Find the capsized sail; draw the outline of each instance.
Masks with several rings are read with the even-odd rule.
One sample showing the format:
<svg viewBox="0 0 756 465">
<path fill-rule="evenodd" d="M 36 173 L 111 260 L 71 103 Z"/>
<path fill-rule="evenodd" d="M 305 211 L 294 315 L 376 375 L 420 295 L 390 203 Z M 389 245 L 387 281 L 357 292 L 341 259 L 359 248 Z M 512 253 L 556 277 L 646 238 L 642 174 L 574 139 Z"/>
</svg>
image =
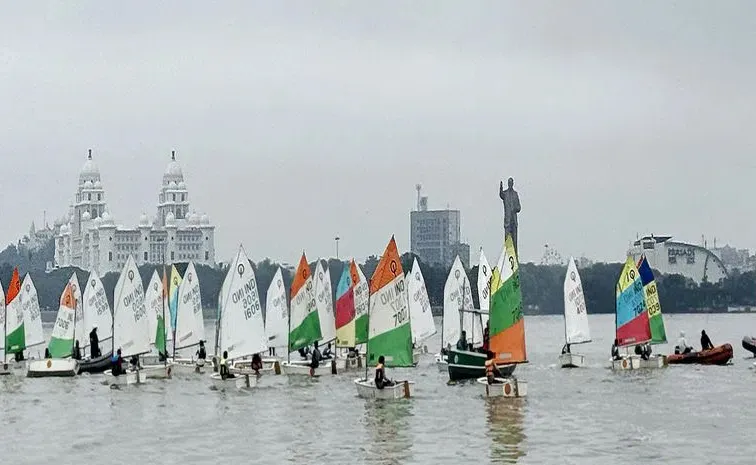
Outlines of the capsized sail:
<svg viewBox="0 0 756 465">
<path fill-rule="evenodd" d="M 41 318 L 40 308 L 37 291 L 30 275 L 27 273 L 23 281 L 20 298 L 24 315 L 25 342 L 27 349 L 42 344 L 45 342 Z"/>
<path fill-rule="evenodd" d="M 20 297 L 21 283 L 17 267 L 15 267 L 12 276 L 5 299 L 6 319 L 7 320 L 5 330 L 6 330 L 5 345 L 7 354 L 11 354 L 21 352 L 26 348 L 25 337 L 24 317 L 22 305 Z"/>
<path fill-rule="evenodd" d="M 511 236 L 507 235 L 505 240 L 503 252 L 496 269 L 492 270 L 490 307 L 489 314 L 490 350 L 495 353 L 497 361 L 505 363 L 518 363 L 527 362 L 524 321 L 522 310 L 522 298 L 520 286 L 518 259 L 514 247 Z"/>
<path fill-rule="evenodd" d="M 204 321 L 202 311 L 200 288 L 200 283 L 193 262 L 189 262 L 178 290 L 178 305 L 176 321 L 175 349 L 177 350 L 192 347 L 199 344 L 200 341 L 205 339 L 204 330 Z"/>
<path fill-rule="evenodd" d="M 643 285 L 637 268 L 632 257 L 628 257 L 619 278 L 616 288 L 616 338 L 620 347 L 636 345 L 648 342 L 652 338 L 649 324 L 649 316 L 645 304 Z"/>
<path fill-rule="evenodd" d="M 83 298 L 84 328 L 89 333 L 96 325 L 97 329 L 98 342 L 101 344 L 112 337 L 113 316 L 111 310 L 105 291 L 104 287 L 97 273 L 93 270 L 89 275 Z M 90 345 L 87 337 L 86 347 Z"/>
<path fill-rule="evenodd" d="M 394 367 L 408 367 L 413 366 L 413 357 L 410 320 L 406 290 L 406 282 L 395 240 L 393 235 L 371 279 L 370 286 L 369 325 L 369 338 L 367 352 L 367 363 L 372 366 L 377 363 L 379 356 L 385 356 L 385 366 Z"/>
<path fill-rule="evenodd" d="M 341 276 L 337 285 L 336 293 L 335 312 L 336 342 L 336 347 L 353 347 L 356 345 L 355 338 L 355 307 L 352 276 L 351 275 L 351 265 L 347 264 L 343 269 Z"/>
<path fill-rule="evenodd" d="M 257 284 L 253 268 L 241 245 L 236 257 L 225 278 L 222 288 L 224 294 L 220 296 L 221 316 L 219 339 L 220 351 L 228 351 L 228 357 L 232 359 L 255 354 L 267 350 L 267 340 Z"/>
<path fill-rule="evenodd" d="M 567 344 L 580 344 L 590 342 L 591 340 L 585 301 L 582 286 L 581 279 L 574 259 L 570 257 L 564 281 L 564 307 L 565 329 L 565 340 Z"/>
<path fill-rule="evenodd" d="M 644 296 L 648 313 L 651 336 L 651 344 L 663 344 L 667 342 L 666 334 L 657 287 L 653 273 L 647 259 L 644 254 L 641 258 L 638 265 L 638 269 L 644 289 Z"/>
<path fill-rule="evenodd" d="M 481 246 L 478 268 L 477 287 L 480 309 L 487 312 L 490 307 L 490 291 L 491 269 L 482 247 Z M 488 315 L 484 313 L 481 317 L 484 328 L 488 321 Z"/>
<path fill-rule="evenodd" d="M 294 351 L 320 340 L 322 336 L 316 302 L 313 279 L 305 254 L 303 253 L 296 271 L 291 288 L 290 330 L 289 337 L 289 352 Z"/>
<path fill-rule="evenodd" d="M 73 290 L 70 280 L 66 285 L 60 298 L 59 308 L 49 344 L 48 349 L 51 357 L 56 358 L 62 358 L 69 357 L 73 354 L 74 339 L 74 316 L 76 304 Z"/>
<path fill-rule="evenodd" d="M 114 352 L 121 348 L 123 358 L 150 352 L 151 344 L 154 338 L 150 331 L 149 317 L 145 303 L 145 299 L 142 281 L 133 256 L 129 255 L 114 289 L 113 344 Z"/>
<path fill-rule="evenodd" d="M 352 259 L 350 266 L 350 271 L 353 285 L 355 312 L 355 340 L 356 344 L 362 344 L 367 342 L 368 334 L 368 310 L 370 293 L 369 284 L 360 266 Z"/>
<path fill-rule="evenodd" d="M 413 262 L 412 268 L 406 282 L 410 315 L 413 342 L 417 344 L 436 334 L 436 329 L 431 310 L 431 307 L 423 275 L 416 257 Z"/>
<path fill-rule="evenodd" d="M 330 275 L 330 271 L 322 266 L 322 261 L 318 260 L 316 268 L 315 283 L 316 307 L 317 305 L 321 332 L 321 340 L 325 343 L 336 339 L 335 318 L 333 304 L 332 289 Z"/>
<path fill-rule="evenodd" d="M 288 309 L 286 292 L 281 269 L 279 266 L 269 286 L 266 297 L 265 329 L 268 340 L 267 345 L 270 347 L 286 347 L 288 335 Z"/>
</svg>

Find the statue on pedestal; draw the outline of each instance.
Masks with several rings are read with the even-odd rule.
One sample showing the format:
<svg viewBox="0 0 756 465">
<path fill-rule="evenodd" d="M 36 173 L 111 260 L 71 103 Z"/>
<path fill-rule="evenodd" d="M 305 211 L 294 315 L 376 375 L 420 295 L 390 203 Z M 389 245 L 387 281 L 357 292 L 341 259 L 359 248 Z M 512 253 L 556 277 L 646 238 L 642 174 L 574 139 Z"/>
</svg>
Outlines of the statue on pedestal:
<svg viewBox="0 0 756 465">
<path fill-rule="evenodd" d="M 503 203 L 504 209 L 504 225 L 505 235 L 511 235 L 514 247 L 519 259 L 517 240 L 518 222 L 517 215 L 521 210 L 521 206 L 518 193 L 513 189 L 514 181 L 511 177 L 508 180 L 508 187 L 505 191 L 503 187 L 503 182 L 500 182 L 500 190 L 499 195 Z"/>
</svg>

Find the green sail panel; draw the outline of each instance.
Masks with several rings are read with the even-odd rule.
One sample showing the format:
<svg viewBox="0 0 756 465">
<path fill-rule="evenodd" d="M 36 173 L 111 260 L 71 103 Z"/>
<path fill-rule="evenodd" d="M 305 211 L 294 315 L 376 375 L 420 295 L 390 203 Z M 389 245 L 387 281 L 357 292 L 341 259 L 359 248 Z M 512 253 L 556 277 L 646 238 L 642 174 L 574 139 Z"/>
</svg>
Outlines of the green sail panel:
<svg viewBox="0 0 756 465">
<path fill-rule="evenodd" d="M 411 335 L 411 328 L 410 324 L 404 324 L 389 331 L 371 338 L 369 343 L 368 358 L 367 363 L 372 366 L 378 363 L 378 357 L 383 354 L 386 359 L 386 366 L 391 367 L 409 367 L 413 366 L 412 342 Z"/>
<path fill-rule="evenodd" d="M 53 337 L 49 342 L 48 349 L 52 358 L 63 358 L 72 356 L 73 343 L 73 339 L 61 339 Z"/>
<path fill-rule="evenodd" d="M 355 330 L 356 344 L 363 344 L 367 342 L 368 336 L 368 315 L 360 315 L 355 321 Z"/>
<path fill-rule="evenodd" d="M 289 350 L 294 351 L 307 346 L 321 339 L 321 331 L 319 317 L 317 311 L 311 311 L 305 318 L 300 325 L 292 329 L 289 335 Z"/>
<path fill-rule="evenodd" d="M 157 326 L 155 338 L 155 347 L 160 353 L 167 354 L 166 342 L 165 320 L 162 316 L 158 316 L 157 321 Z"/>
<path fill-rule="evenodd" d="M 25 331 L 24 322 L 18 328 L 7 334 L 5 344 L 6 349 L 7 347 L 6 353 L 11 354 L 21 352 L 26 348 L 25 341 Z"/>
</svg>

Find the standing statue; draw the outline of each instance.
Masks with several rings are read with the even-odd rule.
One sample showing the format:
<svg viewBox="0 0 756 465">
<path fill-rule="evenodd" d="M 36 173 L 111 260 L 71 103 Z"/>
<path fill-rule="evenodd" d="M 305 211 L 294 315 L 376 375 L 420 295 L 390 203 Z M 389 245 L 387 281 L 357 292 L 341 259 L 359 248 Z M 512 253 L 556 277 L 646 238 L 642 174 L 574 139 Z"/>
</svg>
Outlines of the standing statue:
<svg viewBox="0 0 756 465">
<path fill-rule="evenodd" d="M 504 209 L 504 222 L 505 238 L 507 234 L 512 235 L 513 244 L 519 260 L 517 240 L 518 224 L 517 215 L 521 210 L 521 206 L 518 193 L 513 189 L 514 181 L 511 177 L 508 180 L 508 187 L 505 191 L 503 187 L 503 182 L 500 182 L 500 190 L 499 195 L 503 203 Z"/>
</svg>

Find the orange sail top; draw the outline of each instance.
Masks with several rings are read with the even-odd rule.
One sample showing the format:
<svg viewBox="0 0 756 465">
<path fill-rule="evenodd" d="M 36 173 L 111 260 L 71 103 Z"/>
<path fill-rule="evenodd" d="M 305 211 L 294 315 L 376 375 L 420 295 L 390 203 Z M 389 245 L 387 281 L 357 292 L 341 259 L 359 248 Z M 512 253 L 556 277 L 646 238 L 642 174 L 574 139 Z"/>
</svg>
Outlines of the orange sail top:
<svg viewBox="0 0 756 465">
<path fill-rule="evenodd" d="M 16 298 L 20 291 L 21 287 L 21 283 L 17 267 L 15 267 L 12 276 L 6 296 L 6 305 L 8 305 Z"/>
<path fill-rule="evenodd" d="M 357 285 L 360 281 L 357 266 L 354 260 L 355 259 L 352 259 L 350 265 L 350 272 L 352 285 L 353 287 Z"/>
<path fill-rule="evenodd" d="M 311 274 L 310 268 L 308 263 L 304 251 L 298 265 L 291 287 L 290 295 L 292 300 L 304 285 L 307 280 Z"/>
<path fill-rule="evenodd" d="M 383 256 L 382 256 L 370 282 L 370 293 L 371 295 L 395 279 L 398 275 L 403 273 L 401 262 L 394 236 L 392 236 Z"/>
</svg>

